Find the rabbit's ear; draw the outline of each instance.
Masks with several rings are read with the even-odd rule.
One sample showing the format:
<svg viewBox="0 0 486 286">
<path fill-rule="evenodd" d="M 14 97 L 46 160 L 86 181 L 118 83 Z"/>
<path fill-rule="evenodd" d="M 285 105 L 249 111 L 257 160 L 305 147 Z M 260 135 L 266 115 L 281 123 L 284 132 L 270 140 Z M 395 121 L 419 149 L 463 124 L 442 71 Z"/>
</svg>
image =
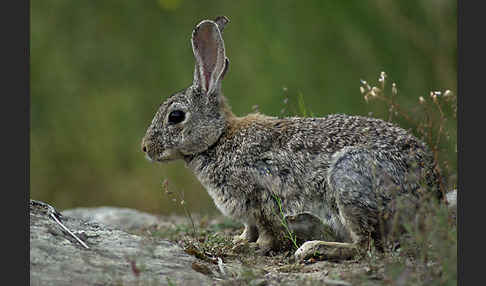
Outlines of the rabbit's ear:
<svg viewBox="0 0 486 286">
<path fill-rule="evenodd" d="M 225 16 L 219 16 L 215 18 L 214 21 L 217 25 L 221 33 L 222 33 L 226 24 L 230 22 L 228 18 Z"/>
<path fill-rule="evenodd" d="M 196 60 L 193 85 L 201 88 L 202 92 L 207 95 L 211 94 L 217 89 L 226 70 L 228 61 L 225 55 L 224 41 L 223 41 L 220 28 L 222 29 L 227 22 L 227 18 L 223 17 L 217 17 L 216 22 L 209 20 L 204 20 L 197 25 L 193 32 L 191 41 L 194 54 Z"/>
</svg>

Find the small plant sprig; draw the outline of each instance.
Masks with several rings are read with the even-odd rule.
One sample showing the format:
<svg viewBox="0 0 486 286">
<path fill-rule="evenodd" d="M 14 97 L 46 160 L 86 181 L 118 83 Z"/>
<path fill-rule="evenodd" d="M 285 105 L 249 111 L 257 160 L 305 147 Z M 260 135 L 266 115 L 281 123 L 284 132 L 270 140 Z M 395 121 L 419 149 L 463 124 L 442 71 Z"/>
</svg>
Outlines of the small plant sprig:
<svg viewBox="0 0 486 286">
<path fill-rule="evenodd" d="M 299 91 L 297 94 L 296 103 L 294 104 L 289 104 L 291 100 L 288 92 L 288 88 L 284 86 L 282 89 L 283 93 L 282 108 L 281 108 L 279 116 L 290 116 L 295 114 L 296 115 L 304 117 L 315 117 L 315 114 L 306 107 L 306 104 L 304 100 L 304 96 L 302 92 Z"/>
<path fill-rule="evenodd" d="M 284 86 L 282 89 L 283 93 L 283 106 L 281 110 L 280 111 L 280 116 L 283 116 L 287 114 L 288 112 L 288 105 L 289 99 L 288 92 L 288 88 Z"/>
<path fill-rule="evenodd" d="M 297 249 L 298 249 L 297 239 L 295 234 L 291 231 L 286 220 L 282 207 L 282 203 L 280 197 L 277 195 L 272 193 L 273 198 L 277 204 L 278 208 L 278 214 L 281 224 L 284 228 L 286 232 L 284 235 L 284 237 L 289 239 L 292 243 L 296 250 Z"/>
<path fill-rule="evenodd" d="M 183 192 L 178 192 L 180 191 L 174 192 L 169 190 L 169 182 L 166 178 L 162 183 L 162 187 L 164 191 L 164 192 L 168 197 L 172 199 L 172 201 L 176 203 L 179 201 L 179 203 L 183 208 L 186 216 L 190 222 L 192 226 L 193 232 L 193 237 L 197 237 L 197 232 L 194 221 L 189 210 L 188 210 L 186 205 L 187 205 L 186 201 L 184 200 L 184 196 Z"/>
<path fill-rule="evenodd" d="M 298 95 L 298 104 L 300 115 L 304 117 L 308 117 L 308 116 L 312 117 L 316 117 L 316 115 L 311 111 L 308 112 L 306 106 L 305 102 L 304 101 L 304 96 L 302 92 L 299 92 Z"/>
<path fill-rule="evenodd" d="M 439 162 L 439 155 L 442 150 L 440 147 L 444 139 L 450 140 L 449 130 L 444 127 L 448 118 L 444 109 L 445 106 L 451 107 L 452 118 L 456 119 L 457 107 L 456 103 L 457 98 L 450 90 L 438 91 L 431 91 L 429 94 L 430 99 L 428 100 L 421 95 L 418 99 L 419 106 L 422 110 L 422 116 L 417 116 L 417 110 L 407 110 L 401 107 L 397 102 L 398 90 L 396 83 L 393 82 L 391 88 L 391 94 L 386 93 L 386 83 L 387 75 L 385 72 L 381 72 L 378 78 L 378 86 L 372 86 L 364 80 L 361 80 L 360 91 L 367 103 L 373 100 L 380 100 L 384 102 L 388 105 L 388 121 L 392 121 L 396 117 L 401 117 L 413 126 L 415 126 L 417 132 L 421 135 L 421 139 L 425 141 L 431 148 L 435 159 L 435 167 L 439 174 L 442 174 Z M 446 191 L 441 178 L 441 190 L 444 195 Z M 449 165 L 447 161 L 443 161 L 443 166 L 449 169 Z"/>
</svg>

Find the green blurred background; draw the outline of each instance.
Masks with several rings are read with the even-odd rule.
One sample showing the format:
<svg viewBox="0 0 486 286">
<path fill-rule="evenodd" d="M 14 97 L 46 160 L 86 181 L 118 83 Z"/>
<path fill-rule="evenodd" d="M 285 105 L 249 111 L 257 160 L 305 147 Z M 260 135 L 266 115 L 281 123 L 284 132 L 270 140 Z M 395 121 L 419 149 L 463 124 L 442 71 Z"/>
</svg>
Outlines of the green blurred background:
<svg viewBox="0 0 486 286">
<path fill-rule="evenodd" d="M 386 106 L 378 104 L 366 104 L 359 90 L 361 79 L 376 83 L 379 72 L 386 71 L 390 80 L 398 84 L 400 104 L 406 107 L 417 105 L 419 96 L 428 96 L 429 91 L 449 89 L 455 92 L 457 75 L 456 0 L 371 1 L 285 0 L 273 1 L 119 0 L 37 0 L 31 2 L 31 34 L 30 69 L 31 87 L 30 198 L 46 201 L 61 209 L 83 206 L 109 205 L 134 208 L 154 213 L 182 213 L 183 209 L 164 195 L 160 182 L 169 178 L 170 189 L 183 192 L 188 209 L 193 212 L 212 214 L 217 212 L 210 198 L 194 176 L 179 161 L 164 165 L 147 162 L 140 150 L 140 142 L 159 104 L 172 93 L 188 86 L 192 81 L 194 62 L 189 40 L 193 27 L 202 19 L 225 15 L 231 20 L 224 32 L 227 54 L 231 62 L 229 72 L 223 82 L 223 90 L 236 115 L 250 113 L 255 104 L 262 113 L 279 116 L 284 97 L 289 97 L 289 110 L 294 114 L 298 93 L 303 94 L 307 108 L 316 115 L 344 113 L 386 117 Z M 454 170 L 456 141 L 453 137 L 449 147 L 450 161 Z"/>
</svg>

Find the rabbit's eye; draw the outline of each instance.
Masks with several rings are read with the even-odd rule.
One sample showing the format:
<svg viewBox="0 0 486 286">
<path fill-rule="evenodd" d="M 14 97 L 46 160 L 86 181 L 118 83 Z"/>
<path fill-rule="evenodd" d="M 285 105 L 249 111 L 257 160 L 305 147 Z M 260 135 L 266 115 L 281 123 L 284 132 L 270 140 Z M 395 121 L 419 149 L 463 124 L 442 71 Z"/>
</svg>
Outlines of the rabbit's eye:
<svg viewBox="0 0 486 286">
<path fill-rule="evenodd" d="M 168 117 L 168 123 L 171 124 L 176 124 L 182 122 L 185 118 L 185 114 L 183 111 L 179 110 L 175 110 L 171 112 Z"/>
</svg>

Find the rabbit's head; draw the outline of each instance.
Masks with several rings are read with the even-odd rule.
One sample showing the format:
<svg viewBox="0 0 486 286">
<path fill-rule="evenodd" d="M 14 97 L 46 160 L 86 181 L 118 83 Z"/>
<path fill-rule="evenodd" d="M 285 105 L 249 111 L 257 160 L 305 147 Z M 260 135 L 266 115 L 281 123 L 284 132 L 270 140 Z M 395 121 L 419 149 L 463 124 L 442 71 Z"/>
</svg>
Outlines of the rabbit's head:
<svg viewBox="0 0 486 286">
<path fill-rule="evenodd" d="M 194 28 L 191 40 L 195 61 L 194 79 L 191 86 L 172 95 L 162 103 L 155 115 L 142 141 L 142 149 L 148 159 L 159 161 L 168 161 L 182 158 L 187 155 L 195 154 L 204 151 L 218 140 L 226 126 L 224 100 L 220 92 L 222 79 L 228 67 L 229 62 L 226 57 L 222 33 L 224 26 L 229 20 L 225 17 L 219 17 L 214 20 L 203 20 Z"/>
</svg>

